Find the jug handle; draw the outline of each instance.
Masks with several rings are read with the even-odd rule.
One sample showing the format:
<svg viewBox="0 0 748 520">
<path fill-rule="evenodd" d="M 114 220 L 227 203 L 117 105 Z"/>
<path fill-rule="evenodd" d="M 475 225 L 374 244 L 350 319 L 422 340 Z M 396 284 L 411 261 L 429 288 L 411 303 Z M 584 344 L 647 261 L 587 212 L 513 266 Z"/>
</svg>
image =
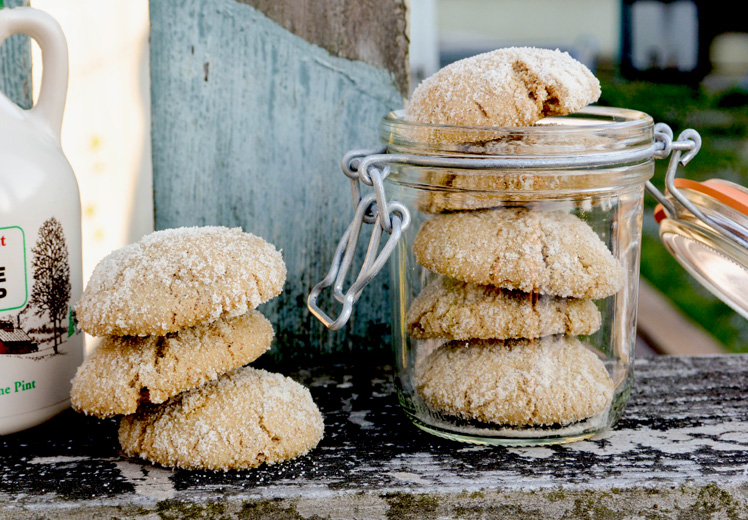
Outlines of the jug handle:
<svg viewBox="0 0 748 520">
<path fill-rule="evenodd" d="M 46 13 L 29 7 L 18 7 L 0 10 L 0 44 L 12 34 L 25 34 L 36 40 L 42 52 L 42 78 L 37 102 L 29 111 L 30 116 L 37 119 L 50 130 L 59 143 L 67 92 L 68 76 L 68 55 L 67 44 L 63 31 L 55 19 Z"/>
</svg>

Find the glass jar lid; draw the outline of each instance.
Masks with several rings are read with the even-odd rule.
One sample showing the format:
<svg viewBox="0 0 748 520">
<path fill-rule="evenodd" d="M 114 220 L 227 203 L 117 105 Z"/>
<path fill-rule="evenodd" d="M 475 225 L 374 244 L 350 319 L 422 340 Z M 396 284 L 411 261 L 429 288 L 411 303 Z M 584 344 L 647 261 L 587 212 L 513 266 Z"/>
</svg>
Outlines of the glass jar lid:
<svg viewBox="0 0 748 520">
<path fill-rule="evenodd" d="M 662 202 L 655 208 L 655 218 L 660 226 L 659 234 L 662 242 L 680 264 L 706 288 L 742 316 L 748 320 L 748 293 L 745 289 L 748 285 L 748 190 L 740 185 L 720 179 L 712 179 L 702 182 L 681 178 L 672 180 L 672 188 L 665 194 L 670 206 L 668 210 Z"/>
</svg>

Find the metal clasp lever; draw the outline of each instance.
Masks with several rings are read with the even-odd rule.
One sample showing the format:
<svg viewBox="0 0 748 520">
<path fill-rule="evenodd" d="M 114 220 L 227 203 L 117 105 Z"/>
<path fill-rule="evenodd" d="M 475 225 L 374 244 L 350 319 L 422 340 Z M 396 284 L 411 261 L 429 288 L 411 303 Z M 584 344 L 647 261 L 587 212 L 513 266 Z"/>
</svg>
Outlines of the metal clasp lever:
<svg viewBox="0 0 748 520">
<path fill-rule="evenodd" d="M 343 171 L 351 180 L 355 209 L 355 215 L 338 244 L 334 254 L 331 267 L 323 280 L 314 286 L 308 297 L 307 304 L 310 312 L 330 330 L 338 330 L 344 326 L 351 316 L 353 306 L 357 301 L 366 285 L 381 271 L 397 244 L 402 233 L 410 225 L 410 215 L 405 206 L 398 202 L 387 203 L 384 192 L 383 181 L 389 171 L 388 165 L 380 166 L 376 161 L 377 155 L 369 155 L 367 151 L 348 153 L 343 160 Z M 366 254 L 357 278 L 347 291 L 343 293 L 343 286 L 354 259 L 364 222 L 374 225 Z M 332 318 L 322 311 L 317 302 L 321 291 L 333 285 L 333 295 L 343 306 L 337 318 Z M 374 192 L 361 198 L 359 181 L 374 187 Z M 390 235 L 380 252 L 379 248 L 384 231 Z"/>
<path fill-rule="evenodd" d="M 665 183 L 668 190 L 679 191 L 672 185 L 679 162 L 684 167 L 697 154 L 701 146 L 701 139 L 699 133 L 689 128 L 680 134 L 677 141 L 673 141 L 673 131 L 667 124 L 657 123 L 654 128 L 655 140 L 660 147 L 654 154 L 656 159 L 667 158 L 673 151 L 666 173 Z M 672 204 L 665 196 L 651 181 L 647 181 L 645 185 L 648 192 L 661 204 L 668 214 L 672 216 L 675 211 Z M 682 155 L 685 150 L 686 154 Z"/>
<path fill-rule="evenodd" d="M 701 138 L 697 131 L 690 129 L 685 130 L 679 135 L 677 140 L 673 142 L 673 132 L 667 124 L 659 123 L 655 127 L 655 138 L 657 142 L 662 143 L 662 149 L 654 155 L 658 158 L 665 158 L 672 152 L 665 176 L 665 186 L 674 199 L 695 217 L 728 240 L 743 248 L 748 250 L 748 242 L 742 237 L 704 213 L 685 196 L 674 184 L 675 176 L 679 164 L 685 167 L 701 148 Z M 647 191 L 662 205 L 667 215 L 671 218 L 676 215 L 677 211 L 672 202 L 648 180 L 646 186 Z"/>
</svg>

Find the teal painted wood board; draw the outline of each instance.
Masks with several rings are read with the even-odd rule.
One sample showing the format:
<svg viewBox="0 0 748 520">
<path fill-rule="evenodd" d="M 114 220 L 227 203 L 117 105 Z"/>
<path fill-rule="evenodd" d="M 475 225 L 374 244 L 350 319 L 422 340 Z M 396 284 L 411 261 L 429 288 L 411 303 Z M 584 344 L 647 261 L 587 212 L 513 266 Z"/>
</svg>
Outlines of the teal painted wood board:
<svg viewBox="0 0 748 520">
<path fill-rule="evenodd" d="M 273 243 L 281 249 L 289 271 L 284 294 L 259 308 L 275 326 L 276 338 L 272 353 L 277 360 L 316 358 L 329 354 L 361 356 L 389 351 L 389 301 L 386 272 L 365 290 L 347 329 L 330 334 L 306 309 L 306 298 L 313 285 L 324 277 L 334 250 L 353 213 L 349 182 L 340 170 L 340 159 L 348 149 L 378 146 L 378 122 L 388 111 L 402 107 L 403 100 L 391 73 L 361 62 L 338 58 L 282 28 L 249 5 L 234 1 L 164 0 L 150 3 L 151 37 L 152 121 L 155 228 L 210 225 L 239 226 Z"/>
</svg>

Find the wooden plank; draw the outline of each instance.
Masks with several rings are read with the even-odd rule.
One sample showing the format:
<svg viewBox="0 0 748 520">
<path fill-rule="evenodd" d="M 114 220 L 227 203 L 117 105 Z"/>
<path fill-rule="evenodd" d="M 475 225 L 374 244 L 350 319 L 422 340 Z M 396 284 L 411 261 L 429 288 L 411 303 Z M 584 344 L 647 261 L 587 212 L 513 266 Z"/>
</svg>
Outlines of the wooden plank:
<svg viewBox="0 0 748 520">
<path fill-rule="evenodd" d="M 320 46 L 335 56 L 363 62 L 380 69 L 392 72 L 401 93 L 407 95 L 409 88 L 409 48 L 407 6 L 405 0 L 355 1 L 325 0 L 297 0 L 288 2 L 275 0 L 236 0 L 253 6 L 289 31 L 316 45 Z"/>
<path fill-rule="evenodd" d="M 30 108 L 32 103 L 31 56 L 31 46 L 29 37 L 21 35 L 15 35 L 8 38 L 0 48 L 0 90 L 10 99 L 23 108 Z M 28 0 L 4 0 L 5 8 L 28 6 Z"/>
<path fill-rule="evenodd" d="M 689 357 L 662 356 L 635 362 L 636 381 L 629 404 L 617 426 L 599 437 L 562 446 L 530 448 L 490 448 L 442 440 L 416 429 L 400 411 L 389 369 L 338 365 L 310 369 L 289 374 L 309 388 L 325 417 L 326 433 L 320 445 L 304 457 L 284 463 L 235 472 L 174 471 L 120 456 L 118 449 L 116 420 L 98 420 L 70 412 L 37 429 L 0 438 L 0 515 L 3 519 L 154 518 L 309 518 L 328 519 L 492 518 L 521 519 L 608 518 L 748 518 L 748 401 L 744 397 L 748 368 L 748 355 Z"/>
<path fill-rule="evenodd" d="M 276 359 L 325 354 L 379 354 L 389 350 L 389 301 L 386 272 L 367 288 L 346 331 L 330 333 L 307 312 L 305 300 L 313 285 L 325 276 L 334 248 L 353 214 L 349 183 L 340 170 L 339 160 L 348 149 L 378 147 L 378 124 L 383 114 L 404 104 L 395 73 L 363 62 L 340 58 L 284 29 L 252 6 L 232 0 L 166 0 L 150 3 L 151 31 L 152 125 L 155 225 L 157 229 L 190 225 L 216 225 L 241 226 L 281 247 L 289 272 L 284 294 L 261 309 L 275 325 L 277 340 L 273 352 Z M 369 28 L 359 34 L 358 45 L 368 47 L 368 32 L 381 29 L 377 20 L 358 20 Z"/>
<path fill-rule="evenodd" d="M 711 335 L 684 315 L 663 295 L 654 287 L 645 280 L 640 279 L 638 319 L 637 327 L 639 335 L 643 337 L 646 342 L 660 354 L 673 355 L 698 355 L 723 354 L 728 351 Z"/>
</svg>

